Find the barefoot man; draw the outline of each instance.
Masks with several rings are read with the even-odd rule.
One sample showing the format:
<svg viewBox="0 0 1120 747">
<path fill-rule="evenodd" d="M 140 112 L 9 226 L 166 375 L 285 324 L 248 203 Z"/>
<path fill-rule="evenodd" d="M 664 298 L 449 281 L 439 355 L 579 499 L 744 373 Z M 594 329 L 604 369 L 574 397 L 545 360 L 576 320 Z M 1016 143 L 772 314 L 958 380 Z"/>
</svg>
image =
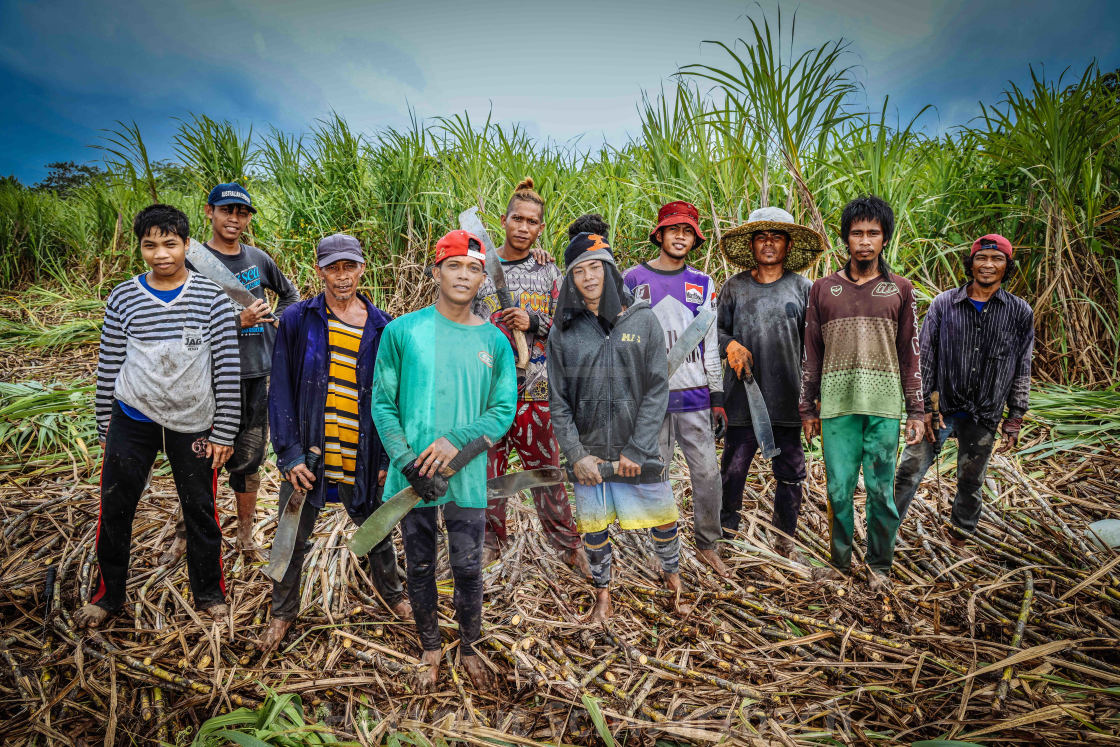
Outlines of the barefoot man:
<svg viewBox="0 0 1120 747">
<path fill-rule="evenodd" d="M 607 529 L 616 519 L 622 529 L 649 529 L 667 588 L 680 593 L 678 511 L 670 485 L 663 477 L 664 466 L 659 449 L 659 437 L 668 402 L 667 357 L 662 329 L 648 302 L 634 299 L 626 288 L 608 244 L 601 235 L 580 233 L 570 243 L 565 253 L 566 275 L 560 288 L 547 355 L 554 432 L 578 482 L 574 487 L 577 523 L 592 572 L 595 601 L 589 620 L 607 620 L 610 616 L 611 547 Z M 604 480 L 599 464 L 617 462 L 618 468 Z"/>
<path fill-rule="evenodd" d="M 357 290 L 366 264 L 359 240 L 351 236 L 336 233 L 319 241 L 315 260 L 324 291 L 313 298 L 293 304 L 282 314 L 273 355 L 269 407 L 274 451 L 285 481 L 280 488 L 279 509 L 281 514 L 298 490 L 303 503 L 290 563 L 281 581 L 273 583 L 271 620 L 261 645 L 266 652 L 278 645 L 298 615 L 303 564 L 318 515 L 328 500 L 341 501 L 353 521 L 360 525 L 380 504 L 389 461 L 373 422 L 371 404 L 375 362 L 384 330 L 392 318 Z M 395 551 L 390 534 L 365 557 L 366 569 L 385 604 L 400 618 L 412 615 L 397 572 Z M 321 463 L 313 470 L 308 467 L 308 454 L 322 453 Z"/>
<path fill-rule="evenodd" d="M 482 437 L 495 444 L 507 433 L 513 421 L 518 389 L 513 352 L 503 333 L 471 310 L 485 275 L 483 246 L 479 238 L 459 229 L 437 241 L 433 276 L 439 289 L 435 304 L 396 319 L 386 327 L 375 367 L 373 417 L 392 462 L 385 490 L 391 495 L 412 486 L 422 500 L 402 520 L 410 598 L 427 668 L 419 673 L 418 688 L 426 692 L 438 683 L 441 651 L 436 580 L 438 518 L 442 511 L 454 581 L 454 606 L 459 629 L 461 663 L 477 688 L 486 690 L 490 683 L 489 672 L 473 648 L 481 634 L 483 587 L 481 563 L 486 521 L 486 459 L 481 455 L 448 476 L 447 465 L 465 445 Z"/>
<path fill-rule="evenodd" d="M 96 545 L 100 580 L 91 601 L 73 616 L 78 628 L 96 628 L 124 606 L 133 518 L 158 450 L 163 449 L 172 467 L 185 524 L 188 573 L 195 606 L 221 622 L 228 617 L 221 560 L 221 534 L 215 507 L 216 472 L 230 457 L 240 418 L 238 337 L 230 301 L 217 285 L 184 266 L 190 227 L 186 215 L 172 206 L 154 204 L 139 212 L 132 227 L 149 270 L 116 286 L 107 301 L 97 369 L 96 414 L 98 434 L 104 448 L 101 482 L 101 503 Z"/>
</svg>

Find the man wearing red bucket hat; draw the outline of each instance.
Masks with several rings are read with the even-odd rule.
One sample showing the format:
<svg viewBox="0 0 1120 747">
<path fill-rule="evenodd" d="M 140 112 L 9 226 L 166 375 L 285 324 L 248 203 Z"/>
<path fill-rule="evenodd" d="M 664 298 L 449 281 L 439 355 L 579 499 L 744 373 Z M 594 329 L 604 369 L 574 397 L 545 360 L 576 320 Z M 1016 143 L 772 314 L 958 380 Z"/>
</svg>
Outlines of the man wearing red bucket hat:
<svg viewBox="0 0 1120 747">
<path fill-rule="evenodd" d="M 659 446 L 667 477 L 675 446 L 679 444 L 689 468 L 692 491 L 695 541 L 698 557 L 722 577 L 730 574 L 717 552 L 717 543 L 721 538 L 720 513 L 722 498 L 722 483 L 715 451 L 715 439 L 723 435 L 727 421 L 723 405 L 723 380 L 716 325 L 712 324 L 703 338 L 671 377 L 668 408 L 660 430 Z M 671 349 L 700 312 L 714 309 L 715 289 L 710 276 L 685 263 L 689 253 L 707 240 L 698 224 L 698 209 L 688 202 L 676 201 L 663 205 L 649 239 L 660 252 L 656 258 L 631 268 L 624 273 L 624 282 L 636 298 L 650 303 L 664 331 L 666 350 Z"/>
<path fill-rule="evenodd" d="M 926 438 L 905 448 L 896 476 L 894 496 L 901 526 L 921 480 L 950 436 L 958 439 L 957 488 L 949 524 L 950 541 L 960 544 L 975 531 L 982 509 L 982 487 L 1001 418 L 1002 443 L 995 453 L 1004 453 L 1016 445 L 1024 414 L 1028 408 L 1034 333 L 1033 311 L 1028 303 L 1001 288 L 1014 269 L 1013 248 L 1007 239 L 995 233 L 977 238 L 963 262 L 969 282 L 940 294 L 933 301 L 920 331 L 920 360 L 925 404 Z"/>
<path fill-rule="evenodd" d="M 488 672 L 473 649 L 481 634 L 482 590 L 481 560 L 487 502 L 485 449 L 455 473 L 447 465 L 462 450 L 470 453 L 482 442 L 496 443 L 507 431 L 513 420 L 517 388 L 513 352 L 500 330 L 471 311 L 477 292 L 485 277 L 483 245 L 476 236 L 458 229 L 438 240 L 432 273 L 439 289 L 435 304 L 391 321 L 384 329 L 374 372 L 372 416 L 390 460 L 385 495 L 394 495 L 411 485 L 422 500 L 401 521 L 407 565 L 408 590 L 427 668 L 418 673 L 418 688 L 425 691 L 437 684 L 441 650 L 435 575 L 437 555 L 438 514 L 442 511 L 447 533 L 462 665 L 478 688 L 489 685 Z"/>
</svg>

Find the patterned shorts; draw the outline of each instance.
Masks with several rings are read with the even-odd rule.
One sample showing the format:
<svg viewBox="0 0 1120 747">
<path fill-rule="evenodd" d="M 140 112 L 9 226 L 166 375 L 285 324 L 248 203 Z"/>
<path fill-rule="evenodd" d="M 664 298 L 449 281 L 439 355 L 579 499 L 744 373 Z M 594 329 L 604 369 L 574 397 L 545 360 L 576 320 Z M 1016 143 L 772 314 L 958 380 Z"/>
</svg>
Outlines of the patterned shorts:
<svg viewBox="0 0 1120 747">
<path fill-rule="evenodd" d="M 572 486 L 575 496 L 577 529 L 581 534 L 602 531 L 617 519 L 619 525 L 623 530 L 645 529 L 672 523 L 678 520 L 677 506 L 669 481 L 659 483 L 639 484 L 604 482 L 594 486 L 585 486 L 577 483 Z"/>
</svg>

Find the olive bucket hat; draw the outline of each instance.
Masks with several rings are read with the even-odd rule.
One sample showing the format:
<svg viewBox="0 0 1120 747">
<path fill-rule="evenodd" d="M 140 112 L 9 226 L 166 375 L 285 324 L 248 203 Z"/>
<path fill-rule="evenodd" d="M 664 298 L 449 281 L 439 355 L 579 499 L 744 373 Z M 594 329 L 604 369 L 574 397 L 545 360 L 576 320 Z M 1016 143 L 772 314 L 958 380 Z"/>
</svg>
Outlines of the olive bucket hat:
<svg viewBox="0 0 1120 747">
<path fill-rule="evenodd" d="M 752 236 L 756 231 L 784 231 L 791 236 L 790 246 L 783 264 L 788 271 L 799 272 L 810 266 L 829 247 L 826 239 L 813 229 L 797 224 L 790 213 L 778 207 L 762 207 L 751 212 L 746 223 L 723 233 L 720 247 L 728 261 L 746 270 L 754 269 L 757 265 L 752 248 Z"/>
</svg>

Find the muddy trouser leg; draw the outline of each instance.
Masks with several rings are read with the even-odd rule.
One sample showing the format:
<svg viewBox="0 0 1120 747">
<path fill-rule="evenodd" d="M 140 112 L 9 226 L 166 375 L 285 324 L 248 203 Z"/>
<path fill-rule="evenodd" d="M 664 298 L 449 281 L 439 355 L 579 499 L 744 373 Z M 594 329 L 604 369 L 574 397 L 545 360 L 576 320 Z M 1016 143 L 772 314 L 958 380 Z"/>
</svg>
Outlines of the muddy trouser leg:
<svg viewBox="0 0 1120 747">
<path fill-rule="evenodd" d="M 164 448 L 171 466 L 187 530 L 186 550 L 188 574 L 196 608 L 203 609 L 225 602 L 225 584 L 221 557 L 222 537 L 216 509 L 217 473 L 212 466 L 212 459 L 204 454 L 210 430 L 194 433 L 181 433 L 163 428 Z"/>
<path fill-rule="evenodd" d="M 258 471 L 265 454 L 268 432 L 268 376 L 241 379 L 241 420 L 238 433 L 235 440 L 233 453 L 225 467 L 229 475 L 229 485 L 232 490 L 239 493 L 257 492 L 260 484 Z"/>
<path fill-rule="evenodd" d="M 757 441 L 751 426 L 729 426 L 725 435 L 721 470 L 722 484 L 722 500 L 720 512 L 720 522 L 723 529 L 732 532 L 737 531 L 740 526 L 744 487 L 751 463 L 758 448 Z"/>
<path fill-rule="evenodd" d="M 509 496 L 501 496 L 488 500 L 485 516 L 486 522 L 484 543 L 486 547 L 495 549 L 506 543 L 507 539 L 506 519 Z M 511 442 L 510 437 L 515 424 L 506 435 L 495 444 L 487 453 L 487 478 L 491 479 L 505 474 L 508 469 L 508 459 Z"/>
<path fill-rule="evenodd" d="M 440 650 L 440 634 L 438 626 L 438 599 L 435 580 L 435 571 L 437 556 L 438 507 L 417 507 L 406 513 L 401 523 L 407 565 L 408 592 L 419 637 L 424 651 Z"/>
<path fill-rule="evenodd" d="M 393 607 L 403 599 L 404 595 L 402 583 L 397 571 L 397 565 L 392 531 L 390 534 L 380 541 L 365 557 L 367 568 L 372 581 L 378 593 L 389 607 Z M 341 483 L 337 485 L 339 498 L 348 511 L 353 495 L 353 486 Z M 374 486 L 376 490 L 371 512 L 379 508 L 382 503 L 383 486 Z"/>
<path fill-rule="evenodd" d="M 665 420 L 674 420 L 675 439 L 680 446 L 689 469 L 692 491 L 695 547 L 700 550 L 714 549 L 721 536 L 722 481 L 715 451 L 715 439 L 711 424 L 710 409 L 680 413 L 670 413 Z"/>
<path fill-rule="evenodd" d="M 558 467 L 560 463 L 560 451 L 552 430 L 548 402 L 531 401 L 522 404 L 509 437 L 520 456 L 524 470 L 530 470 L 549 466 Z M 547 488 L 539 488 L 531 491 L 538 518 L 541 523 L 545 536 L 553 547 L 562 552 L 570 551 L 580 547 L 580 539 L 572 514 L 572 510 L 565 485 L 561 484 Z"/>
<path fill-rule="evenodd" d="M 905 446 L 896 472 L 894 490 L 894 500 L 899 519 L 900 527 L 907 515 L 918 488 L 924 476 L 935 461 L 937 456 L 947 439 L 954 431 L 953 420 L 947 420 L 947 427 L 938 430 L 936 443 L 930 443 L 924 438 L 917 444 Z"/>
<path fill-rule="evenodd" d="M 951 523 L 963 532 L 971 533 L 975 530 L 981 514 L 983 502 L 983 483 L 987 468 L 995 443 L 996 433 L 977 423 L 968 422 L 957 426 L 958 446 L 957 471 L 958 485 L 952 511 Z"/>
<path fill-rule="evenodd" d="M 474 653 L 473 646 L 481 636 L 483 589 L 481 558 L 485 527 L 485 509 L 460 507 L 453 503 L 446 503 L 443 507 L 445 525 L 448 533 L 449 557 L 454 579 L 454 605 L 460 633 L 460 656 L 469 656 Z"/>
<path fill-rule="evenodd" d="M 585 533 L 581 537 L 588 563 L 591 569 L 593 585 L 596 588 L 608 588 L 611 580 L 612 554 L 608 529 L 595 532 Z"/>
<path fill-rule="evenodd" d="M 868 416 L 866 428 L 863 435 L 863 472 L 866 491 L 866 521 L 868 544 L 866 560 L 872 571 L 882 574 L 889 574 L 893 560 L 893 551 L 899 525 L 899 518 L 894 499 L 894 479 L 899 440 L 900 419 Z"/>
<path fill-rule="evenodd" d="M 675 574 L 679 572 L 680 537 L 679 536 L 678 526 L 675 522 L 670 529 L 661 529 L 655 526 L 649 530 L 653 545 L 663 573 L 668 574 Z"/>
<path fill-rule="evenodd" d="M 100 514 L 95 544 L 99 571 L 97 588 L 90 601 L 111 613 L 119 611 L 124 605 L 126 583 L 130 558 L 132 526 L 136 508 L 161 442 L 159 425 L 131 420 L 115 401 L 103 454 L 101 477 Z"/>
<path fill-rule="evenodd" d="M 826 471 L 830 533 L 830 564 L 846 573 L 850 570 L 854 529 L 854 517 L 853 498 L 863 457 L 863 434 L 868 417 L 861 415 L 848 415 L 822 419 L 822 449 Z"/>
<path fill-rule="evenodd" d="M 272 599 L 272 619 L 294 621 L 298 616 L 300 599 L 299 595 L 304 561 L 311 544 L 311 537 L 319 513 L 318 509 L 305 500 L 301 510 L 297 533 L 290 563 L 281 582 L 273 582 Z M 279 512 L 281 516 L 294 491 L 290 482 L 283 480 L 279 492 Z"/>
<path fill-rule="evenodd" d="M 774 527 L 792 538 L 796 537 L 796 529 L 802 498 L 802 483 L 806 477 L 805 457 L 801 442 L 801 428 L 797 426 L 773 426 L 775 444 L 782 452 L 772 460 L 772 467 L 776 482 L 772 523 Z"/>
</svg>

